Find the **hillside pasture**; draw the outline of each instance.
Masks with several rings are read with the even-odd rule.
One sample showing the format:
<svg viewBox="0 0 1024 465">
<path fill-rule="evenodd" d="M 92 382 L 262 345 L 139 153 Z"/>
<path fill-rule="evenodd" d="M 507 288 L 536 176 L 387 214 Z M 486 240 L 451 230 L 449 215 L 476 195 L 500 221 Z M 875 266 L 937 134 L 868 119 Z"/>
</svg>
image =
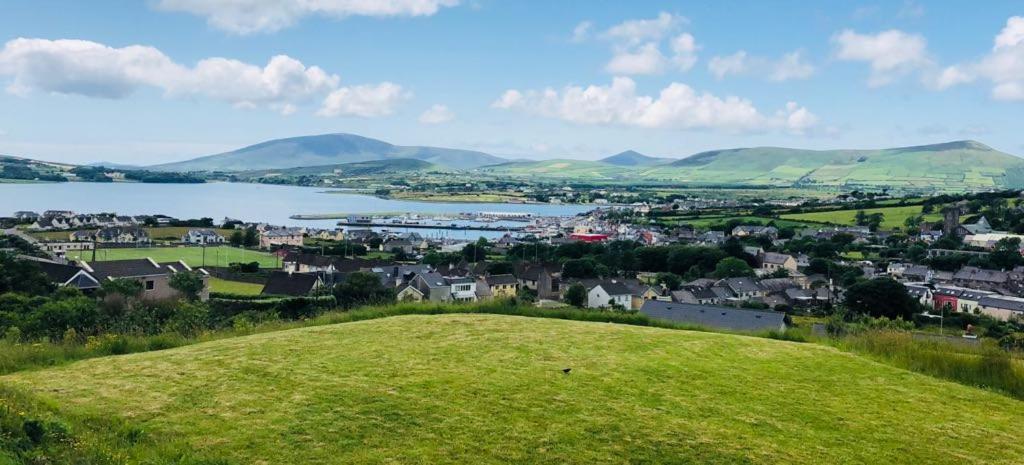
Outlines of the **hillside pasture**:
<svg viewBox="0 0 1024 465">
<path fill-rule="evenodd" d="M 844 210 L 783 214 L 780 218 L 797 221 L 806 221 L 839 225 L 855 225 L 857 210 Z M 918 205 L 900 206 L 863 209 L 866 214 L 883 213 L 881 228 L 890 230 L 904 227 L 904 223 L 908 217 L 921 215 L 922 206 Z M 925 221 L 941 221 L 941 215 L 937 213 L 924 214 Z"/>
<path fill-rule="evenodd" d="M 55 368 L 22 372 L 0 378 L 1 383 L 39 396 L 63 414 L 81 418 L 115 418 L 153 437 L 179 441 L 192 452 L 225 459 L 223 463 L 616 463 L 817 464 L 821 463 L 954 464 L 1016 464 L 1024 461 L 1024 446 L 1019 439 L 1019 419 L 1024 417 L 1024 403 L 995 393 L 919 375 L 827 347 L 734 335 L 509 316 L 458 315 L 406 316 L 237 337 L 161 351 L 93 359 Z"/>
</svg>

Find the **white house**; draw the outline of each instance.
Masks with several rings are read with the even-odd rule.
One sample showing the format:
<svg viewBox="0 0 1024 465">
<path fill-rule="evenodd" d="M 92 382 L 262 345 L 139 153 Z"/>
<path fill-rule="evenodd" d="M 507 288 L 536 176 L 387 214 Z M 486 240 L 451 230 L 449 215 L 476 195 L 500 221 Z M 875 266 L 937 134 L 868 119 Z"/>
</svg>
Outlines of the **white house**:
<svg viewBox="0 0 1024 465">
<path fill-rule="evenodd" d="M 210 244 L 218 244 L 225 243 L 226 239 L 222 236 L 218 234 L 211 229 L 190 229 L 186 234 L 182 236 L 182 242 L 185 243 L 205 245 Z"/>
<path fill-rule="evenodd" d="M 615 280 L 608 281 L 602 281 L 593 286 L 588 292 L 588 300 L 587 304 L 588 308 L 605 308 L 613 306 L 619 306 L 629 310 L 632 306 L 632 301 L 633 291 L 623 283 Z"/>
</svg>

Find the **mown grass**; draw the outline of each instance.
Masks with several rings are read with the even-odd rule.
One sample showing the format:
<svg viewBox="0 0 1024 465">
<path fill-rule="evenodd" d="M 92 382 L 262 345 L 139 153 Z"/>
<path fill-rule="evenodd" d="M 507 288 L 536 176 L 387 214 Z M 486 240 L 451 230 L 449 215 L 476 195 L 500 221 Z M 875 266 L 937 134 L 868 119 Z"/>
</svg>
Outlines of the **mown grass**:
<svg viewBox="0 0 1024 465">
<path fill-rule="evenodd" d="M 101 249 L 96 250 L 96 260 L 101 261 L 146 258 L 151 258 L 158 262 L 170 262 L 184 260 L 189 266 L 200 267 L 198 266 L 226 267 L 231 263 L 239 262 L 246 263 L 255 261 L 259 263 L 262 268 L 280 268 L 279 258 L 269 253 L 227 246 L 205 247 L 205 255 L 202 247 L 156 247 Z M 83 259 L 87 261 L 92 261 L 92 251 L 83 251 L 67 253 L 68 259 Z"/>
<path fill-rule="evenodd" d="M 858 210 L 852 209 L 850 210 L 843 210 L 785 214 L 781 215 L 781 218 L 799 221 L 807 221 L 840 225 L 856 225 L 855 217 Z M 883 213 L 882 229 L 888 229 L 903 228 L 907 217 L 921 215 L 922 206 L 918 205 L 900 206 L 864 209 L 865 214 Z M 941 219 L 941 215 L 936 213 L 924 214 L 925 221 L 936 221 Z"/>
<path fill-rule="evenodd" d="M 1019 441 L 1019 419 L 1024 417 L 1024 403 L 993 393 L 900 370 L 827 347 L 724 334 L 510 316 L 461 314 L 401 317 L 305 328 L 226 339 L 171 350 L 89 360 L 53 369 L 24 372 L 0 378 L 1 382 L 56 404 L 59 418 L 112 418 L 151 436 L 187 446 L 189 454 L 240 463 L 290 464 L 301 463 L 764 463 L 1015 464 L 1024 460 L 1024 444 Z M 157 453 L 146 463 L 176 463 Z"/>
<path fill-rule="evenodd" d="M 210 291 L 222 293 L 244 295 L 259 295 L 263 288 L 262 284 L 226 280 L 214 277 L 210 277 L 209 281 Z"/>
</svg>

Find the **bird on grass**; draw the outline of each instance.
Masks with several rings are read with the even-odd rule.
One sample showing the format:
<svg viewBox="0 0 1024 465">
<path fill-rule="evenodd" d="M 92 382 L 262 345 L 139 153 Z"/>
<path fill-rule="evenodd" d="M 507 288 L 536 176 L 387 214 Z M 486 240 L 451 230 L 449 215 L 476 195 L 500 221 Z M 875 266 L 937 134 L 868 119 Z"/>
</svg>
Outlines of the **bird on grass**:
<svg viewBox="0 0 1024 465">
<path fill-rule="evenodd" d="M 561 370 L 563 374 L 567 375 L 571 373 L 572 368 L 564 368 Z"/>
</svg>

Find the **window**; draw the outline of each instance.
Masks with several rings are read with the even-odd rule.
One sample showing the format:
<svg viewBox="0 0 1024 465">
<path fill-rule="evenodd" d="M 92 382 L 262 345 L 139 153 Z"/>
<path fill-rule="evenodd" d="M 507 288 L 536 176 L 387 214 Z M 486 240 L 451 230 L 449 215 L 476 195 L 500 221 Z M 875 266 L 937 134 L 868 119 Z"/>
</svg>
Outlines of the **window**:
<svg viewBox="0 0 1024 465">
<path fill-rule="evenodd" d="M 151 280 L 147 280 L 146 282 L 145 280 L 145 290 L 149 291 L 154 289 L 155 285 L 155 282 Z"/>
</svg>

